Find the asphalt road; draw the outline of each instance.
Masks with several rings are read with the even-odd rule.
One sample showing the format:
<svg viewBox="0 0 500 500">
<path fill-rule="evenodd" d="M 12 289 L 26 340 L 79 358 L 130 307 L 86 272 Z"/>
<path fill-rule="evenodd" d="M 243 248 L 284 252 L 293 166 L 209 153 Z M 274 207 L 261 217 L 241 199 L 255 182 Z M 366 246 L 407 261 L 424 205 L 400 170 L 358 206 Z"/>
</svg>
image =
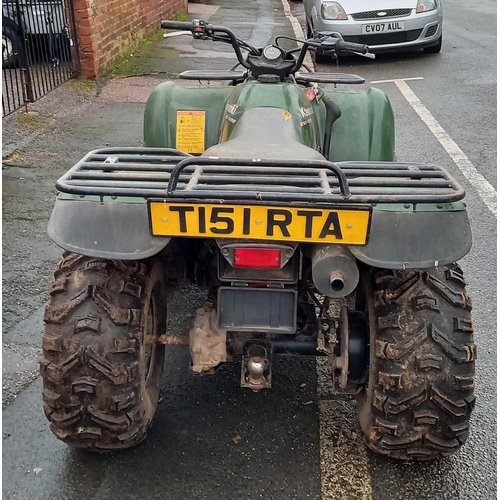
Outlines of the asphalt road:
<svg viewBox="0 0 500 500">
<path fill-rule="evenodd" d="M 462 262 L 475 308 L 473 312 L 478 349 L 476 410 L 473 414 L 470 439 L 458 455 L 432 463 L 404 464 L 369 454 L 362 445 L 354 407 L 348 400 L 331 398 L 320 366 L 307 359 L 278 359 L 273 368 L 274 390 L 255 394 L 238 388 L 238 366 L 226 366 L 211 378 L 194 378 L 188 374 L 186 352 L 178 347 L 169 348 L 163 390 L 154 427 L 147 440 L 136 449 L 111 455 L 90 455 L 70 449 L 52 436 L 41 409 L 41 384 L 36 371 L 40 351 L 43 310 L 52 269 L 60 252 L 44 233 L 54 197 L 53 180 L 89 150 L 104 145 L 140 145 L 144 100 L 158 79 L 141 78 L 109 83 L 99 98 L 76 115 L 68 115 L 16 153 L 3 170 L 3 399 L 3 497 L 21 499 L 132 499 L 229 498 L 405 500 L 496 499 L 496 220 L 482 199 L 480 189 L 475 189 L 393 82 L 376 85 L 390 96 L 397 121 L 397 159 L 440 164 L 448 169 L 465 186 L 475 246 Z M 377 57 L 376 62 L 363 59 L 342 59 L 340 70 L 363 75 L 368 82 L 413 77 L 424 77 L 406 83 L 490 185 L 496 186 L 496 2 L 484 0 L 472 2 L 444 0 L 445 18 L 443 52 L 433 57 L 418 53 Z M 272 32 L 291 32 L 280 3 L 261 0 L 251 4 L 221 0 L 209 15 L 265 45 Z M 204 65 L 225 69 L 231 62 L 229 55 L 217 56 L 215 44 L 205 50 L 201 44 L 177 40 L 164 42 L 157 53 L 140 63 L 153 69 L 164 63 L 172 71 Z M 201 296 L 192 289 L 173 297 L 169 325 L 171 332 L 186 332 Z M 302 4 L 294 4 L 292 11 L 300 20 Z M 316 71 L 336 71 L 335 66 L 321 66 Z M 238 445 L 232 439 L 241 436 Z"/>
</svg>

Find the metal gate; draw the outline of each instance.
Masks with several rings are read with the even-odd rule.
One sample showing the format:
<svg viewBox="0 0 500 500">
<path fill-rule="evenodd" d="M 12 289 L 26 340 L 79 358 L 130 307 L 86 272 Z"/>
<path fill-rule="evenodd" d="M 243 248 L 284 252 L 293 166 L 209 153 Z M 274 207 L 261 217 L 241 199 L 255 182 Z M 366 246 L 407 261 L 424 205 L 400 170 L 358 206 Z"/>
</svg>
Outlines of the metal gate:
<svg viewBox="0 0 500 500">
<path fill-rule="evenodd" d="M 75 20 L 72 0 L 2 0 L 2 103 L 3 117 L 25 105 L 35 101 L 77 74 L 80 70 L 79 63 Z"/>
</svg>

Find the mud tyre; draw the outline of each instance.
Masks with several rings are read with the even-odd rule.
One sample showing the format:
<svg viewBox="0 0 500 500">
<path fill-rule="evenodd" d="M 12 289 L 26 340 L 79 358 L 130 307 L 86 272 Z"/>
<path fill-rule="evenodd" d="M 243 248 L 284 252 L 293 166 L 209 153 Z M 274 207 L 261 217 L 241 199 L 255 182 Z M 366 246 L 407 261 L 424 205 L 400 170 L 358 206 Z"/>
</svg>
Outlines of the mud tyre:
<svg viewBox="0 0 500 500">
<path fill-rule="evenodd" d="M 469 418 L 474 406 L 474 362 L 476 357 L 471 316 L 471 302 L 465 290 L 464 276 L 459 266 L 455 264 L 423 272 L 371 270 L 365 274 L 367 304 L 370 323 L 370 346 L 369 379 L 365 389 L 358 396 L 358 411 L 367 446 L 375 452 L 399 459 L 431 460 L 454 453 L 465 443 L 469 433 Z"/>
<path fill-rule="evenodd" d="M 91 258 L 66 252 L 57 267 L 44 319 L 46 324 L 43 339 L 44 358 L 41 362 L 41 373 L 43 380 L 43 407 L 52 431 L 59 439 L 74 447 L 101 452 L 123 449 L 137 445 L 144 439 L 157 405 L 162 377 L 165 351 L 155 340 L 166 331 L 166 294 L 163 270 L 159 261 L 155 259 L 140 261 L 113 261 Z"/>
</svg>

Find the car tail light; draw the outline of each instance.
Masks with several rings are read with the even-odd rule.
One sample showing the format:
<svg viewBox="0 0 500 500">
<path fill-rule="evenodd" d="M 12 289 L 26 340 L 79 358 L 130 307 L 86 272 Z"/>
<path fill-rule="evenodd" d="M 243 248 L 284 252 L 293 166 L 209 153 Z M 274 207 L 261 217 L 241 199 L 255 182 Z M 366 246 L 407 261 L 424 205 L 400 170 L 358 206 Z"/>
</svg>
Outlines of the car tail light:
<svg viewBox="0 0 500 500">
<path fill-rule="evenodd" d="M 276 249 L 254 248 L 236 248 L 234 251 L 234 255 L 233 266 L 237 268 L 256 268 L 260 269 L 275 268 L 281 268 L 281 251 Z"/>
</svg>

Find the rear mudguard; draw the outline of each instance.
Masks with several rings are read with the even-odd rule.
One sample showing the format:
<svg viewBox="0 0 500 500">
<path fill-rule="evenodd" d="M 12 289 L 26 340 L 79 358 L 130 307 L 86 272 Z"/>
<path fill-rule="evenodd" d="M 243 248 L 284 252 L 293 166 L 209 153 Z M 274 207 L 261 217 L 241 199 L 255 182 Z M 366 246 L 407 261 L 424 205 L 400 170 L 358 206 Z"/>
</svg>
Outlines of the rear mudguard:
<svg viewBox="0 0 500 500">
<path fill-rule="evenodd" d="M 357 259 L 366 264 L 387 269 L 422 269 L 440 266 L 458 261 L 470 251 L 472 244 L 472 236 L 468 216 L 463 203 L 458 202 L 439 205 L 419 204 L 411 206 L 407 205 L 379 205 L 374 208 L 372 218 L 368 244 L 364 246 L 350 246 L 349 248 Z"/>
<path fill-rule="evenodd" d="M 66 250 L 84 255 L 106 259 L 133 260 L 143 259 L 159 253 L 169 242 L 170 238 L 152 236 L 150 233 L 147 203 L 143 200 L 133 198 L 114 200 L 108 197 L 87 196 L 83 199 L 79 197 L 60 193 L 57 198 L 48 226 L 48 235 L 59 246 Z"/>
<path fill-rule="evenodd" d="M 438 211 L 436 205 L 423 204 L 410 208 L 399 205 L 379 205 L 373 209 L 370 235 L 368 245 L 348 247 L 359 261 L 377 267 L 391 269 L 419 269 L 444 265 L 458 260 L 467 254 L 473 243 L 467 214 L 463 202 L 449 204 L 443 204 Z M 138 199 L 130 199 L 86 196 L 83 200 L 78 196 L 59 194 L 48 226 L 48 234 L 56 244 L 66 250 L 85 255 L 107 259 L 133 260 L 146 258 L 158 253 L 166 247 L 171 238 L 151 236 L 147 203 Z"/>
</svg>

